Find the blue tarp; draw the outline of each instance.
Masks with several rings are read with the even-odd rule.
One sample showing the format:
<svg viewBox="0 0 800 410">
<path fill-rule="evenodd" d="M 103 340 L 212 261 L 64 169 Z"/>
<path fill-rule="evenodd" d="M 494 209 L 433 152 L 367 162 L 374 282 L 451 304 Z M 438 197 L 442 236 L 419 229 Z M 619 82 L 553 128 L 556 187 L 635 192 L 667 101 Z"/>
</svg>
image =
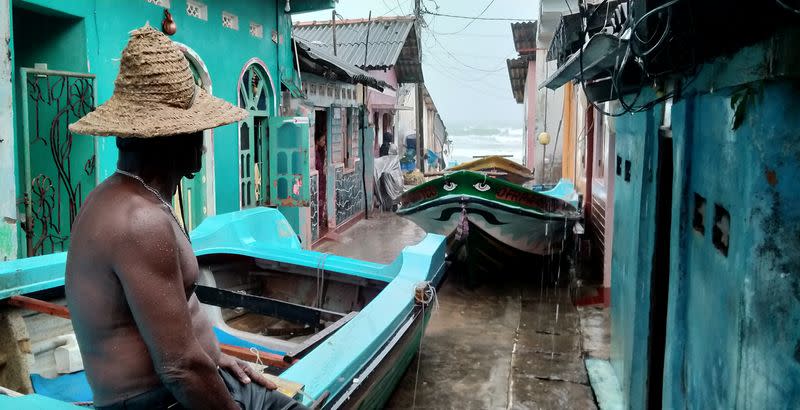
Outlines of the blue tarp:
<svg viewBox="0 0 800 410">
<path fill-rule="evenodd" d="M 31 380 L 34 391 L 38 394 L 62 401 L 71 402 L 92 402 L 93 396 L 84 371 L 74 373 L 62 375 L 54 378 L 46 378 L 38 374 L 31 374 Z"/>
</svg>

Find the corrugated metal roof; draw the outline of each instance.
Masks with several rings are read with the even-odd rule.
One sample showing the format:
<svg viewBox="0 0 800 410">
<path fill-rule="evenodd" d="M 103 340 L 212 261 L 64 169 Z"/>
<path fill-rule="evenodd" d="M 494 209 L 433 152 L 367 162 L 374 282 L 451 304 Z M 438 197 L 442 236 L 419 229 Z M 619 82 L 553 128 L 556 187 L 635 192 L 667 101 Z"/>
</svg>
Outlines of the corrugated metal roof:
<svg viewBox="0 0 800 410">
<path fill-rule="evenodd" d="M 302 39 L 295 37 L 294 39 L 298 48 L 298 54 L 301 60 L 301 70 L 311 72 L 335 80 L 363 84 L 376 89 L 382 92 L 385 87 L 392 88 L 386 82 L 375 79 L 366 72 L 336 56 L 334 56 L 319 48 L 314 48 L 309 45 Z M 305 58 L 313 59 L 318 67 L 306 67 Z M 325 69 L 314 69 L 324 65 Z"/>
<path fill-rule="evenodd" d="M 524 89 L 526 84 L 528 64 L 529 58 L 525 57 L 519 57 L 515 59 L 508 59 L 507 63 L 511 85 L 513 95 L 517 103 L 524 103 Z"/>
<path fill-rule="evenodd" d="M 375 69 L 384 69 L 395 67 L 399 82 L 422 82 L 422 73 L 414 17 L 408 16 L 374 18 L 371 23 L 364 19 L 336 21 L 336 56 L 353 65 L 366 70 Z M 330 21 L 299 22 L 294 25 L 293 36 L 312 47 L 320 49 L 333 56 L 333 28 Z M 369 30 L 369 47 L 366 43 Z"/>
<path fill-rule="evenodd" d="M 511 23 L 513 37 L 516 51 L 522 55 L 531 54 L 535 54 L 536 45 L 537 27 L 538 21 L 533 21 L 529 22 Z"/>
</svg>

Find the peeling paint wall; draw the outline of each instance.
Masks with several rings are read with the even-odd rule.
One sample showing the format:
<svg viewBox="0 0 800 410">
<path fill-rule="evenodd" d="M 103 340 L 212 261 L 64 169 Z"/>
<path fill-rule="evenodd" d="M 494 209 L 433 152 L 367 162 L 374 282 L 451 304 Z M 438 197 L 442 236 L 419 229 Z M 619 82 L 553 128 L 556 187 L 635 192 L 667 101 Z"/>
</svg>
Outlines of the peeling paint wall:
<svg viewBox="0 0 800 410">
<path fill-rule="evenodd" d="M 664 404 L 668 409 L 690 405 L 702 408 L 780 408 L 800 403 L 800 207 L 800 103 L 800 82 L 771 81 L 752 86 L 763 89 L 745 111 L 745 117 L 740 129 L 732 130 L 731 96 L 737 89 L 721 90 L 676 104 L 673 111 L 675 145 L 683 163 L 692 163 L 691 167 L 680 167 L 677 176 L 685 189 L 681 193 L 682 205 L 673 209 L 673 217 L 682 216 L 673 226 L 673 257 L 670 294 L 670 310 Z"/>
<path fill-rule="evenodd" d="M 800 209 L 800 73 L 776 70 L 779 61 L 786 61 L 775 40 L 741 51 L 735 56 L 706 66 L 690 91 L 671 108 L 673 163 L 670 254 L 667 323 L 650 322 L 651 285 L 655 233 L 657 133 L 663 107 L 617 119 L 616 154 L 622 159 L 622 171 L 615 176 L 615 203 L 612 291 L 612 362 L 622 387 L 625 408 L 638 409 L 647 407 L 648 368 L 651 358 L 664 357 L 663 385 L 648 386 L 662 391 L 662 402 L 650 405 L 669 408 L 791 408 L 800 402 Z M 666 326 L 666 351 L 647 352 L 653 326 Z M 733 129 L 735 111 L 732 96 L 748 93 L 740 127 Z M 627 160 L 631 161 L 629 182 L 625 177 Z M 787 51 L 798 37 L 786 42 Z"/>
<path fill-rule="evenodd" d="M 9 0 L 0 0 L 0 261 L 14 259 L 16 258 L 18 245 L 16 220 L 17 216 L 15 201 L 17 197 L 16 193 L 14 135 L 13 128 L 13 100 L 11 26 L 10 18 L 11 14 L 11 5 Z"/>
<path fill-rule="evenodd" d="M 654 248 L 655 218 L 655 163 L 657 156 L 657 109 L 637 114 L 618 118 L 616 124 L 616 154 L 624 164 L 629 163 L 629 174 L 623 164 L 618 174 L 614 168 L 610 176 L 614 181 L 614 191 L 613 248 L 611 252 L 612 273 L 611 278 L 611 312 L 612 332 L 611 361 L 620 383 L 626 408 L 635 409 L 645 409 L 647 377 L 647 346 L 650 321 L 650 276 Z"/>
</svg>

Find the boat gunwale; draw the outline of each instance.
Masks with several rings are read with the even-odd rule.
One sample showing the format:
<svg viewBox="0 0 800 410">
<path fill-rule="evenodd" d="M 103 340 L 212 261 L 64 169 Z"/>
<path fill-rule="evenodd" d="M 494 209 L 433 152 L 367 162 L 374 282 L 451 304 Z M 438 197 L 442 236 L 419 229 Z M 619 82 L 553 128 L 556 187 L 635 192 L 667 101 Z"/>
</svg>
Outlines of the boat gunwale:
<svg viewBox="0 0 800 410">
<path fill-rule="evenodd" d="M 560 214 L 539 212 L 532 209 L 518 206 L 513 206 L 503 202 L 490 200 L 476 196 L 467 194 L 457 194 L 432 199 L 406 208 L 400 208 L 395 212 L 401 216 L 409 216 L 415 213 L 439 206 L 454 203 L 467 203 L 472 202 L 489 207 L 516 214 L 526 216 L 531 216 L 538 219 L 551 221 L 574 220 L 580 219 L 580 213 L 577 211 L 572 211 L 568 214 Z"/>
<path fill-rule="evenodd" d="M 403 215 L 401 211 L 443 198 L 454 196 L 468 196 L 481 199 L 481 195 L 486 195 L 488 191 L 452 193 L 442 196 L 441 191 L 443 187 L 439 185 L 442 181 L 447 182 L 451 179 L 467 178 L 469 186 L 473 182 L 491 183 L 502 189 L 509 189 L 523 195 L 532 195 L 546 201 L 550 201 L 558 204 L 561 210 L 555 212 L 572 213 L 580 214 L 580 209 L 567 200 L 560 197 L 550 195 L 546 193 L 554 190 L 560 184 L 556 184 L 552 189 L 542 192 L 536 191 L 518 184 L 492 177 L 478 171 L 460 170 L 442 176 L 423 183 L 412 188 L 401 195 L 396 202 L 404 205 L 404 199 L 412 197 L 414 193 L 429 189 L 436 189 L 436 196 L 409 201 L 409 207 L 401 206 L 397 213 Z M 533 211 L 542 207 L 522 205 L 517 201 L 500 198 L 496 198 L 488 200 Z M 553 213 L 541 209 L 540 213 Z M 461 190 L 463 186 L 458 186 L 456 190 Z M 491 191 L 499 191 L 493 187 Z"/>
</svg>

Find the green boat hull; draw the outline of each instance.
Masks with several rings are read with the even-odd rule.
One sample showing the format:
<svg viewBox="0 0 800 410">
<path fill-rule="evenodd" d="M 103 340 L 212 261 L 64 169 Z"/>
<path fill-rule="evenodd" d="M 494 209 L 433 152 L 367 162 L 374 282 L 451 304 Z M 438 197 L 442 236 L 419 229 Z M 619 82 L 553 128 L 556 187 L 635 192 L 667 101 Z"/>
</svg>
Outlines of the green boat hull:
<svg viewBox="0 0 800 410">
<path fill-rule="evenodd" d="M 427 232 L 456 237 L 457 241 L 467 239 L 471 233 L 469 227 L 478 228 L 479 234 L 491 237 L 493 242 L 516 251 L 536 255 L 552 255 L 562 252 L 573 224 L 580 217 L 577 208 L 566 199 L 530 190 L 521 186 L 468 171 L 460 171 L 433 180 L 414 188 L 400 197 L 401 207 L 396 213 L 413 221 Z"/>
</svg>

